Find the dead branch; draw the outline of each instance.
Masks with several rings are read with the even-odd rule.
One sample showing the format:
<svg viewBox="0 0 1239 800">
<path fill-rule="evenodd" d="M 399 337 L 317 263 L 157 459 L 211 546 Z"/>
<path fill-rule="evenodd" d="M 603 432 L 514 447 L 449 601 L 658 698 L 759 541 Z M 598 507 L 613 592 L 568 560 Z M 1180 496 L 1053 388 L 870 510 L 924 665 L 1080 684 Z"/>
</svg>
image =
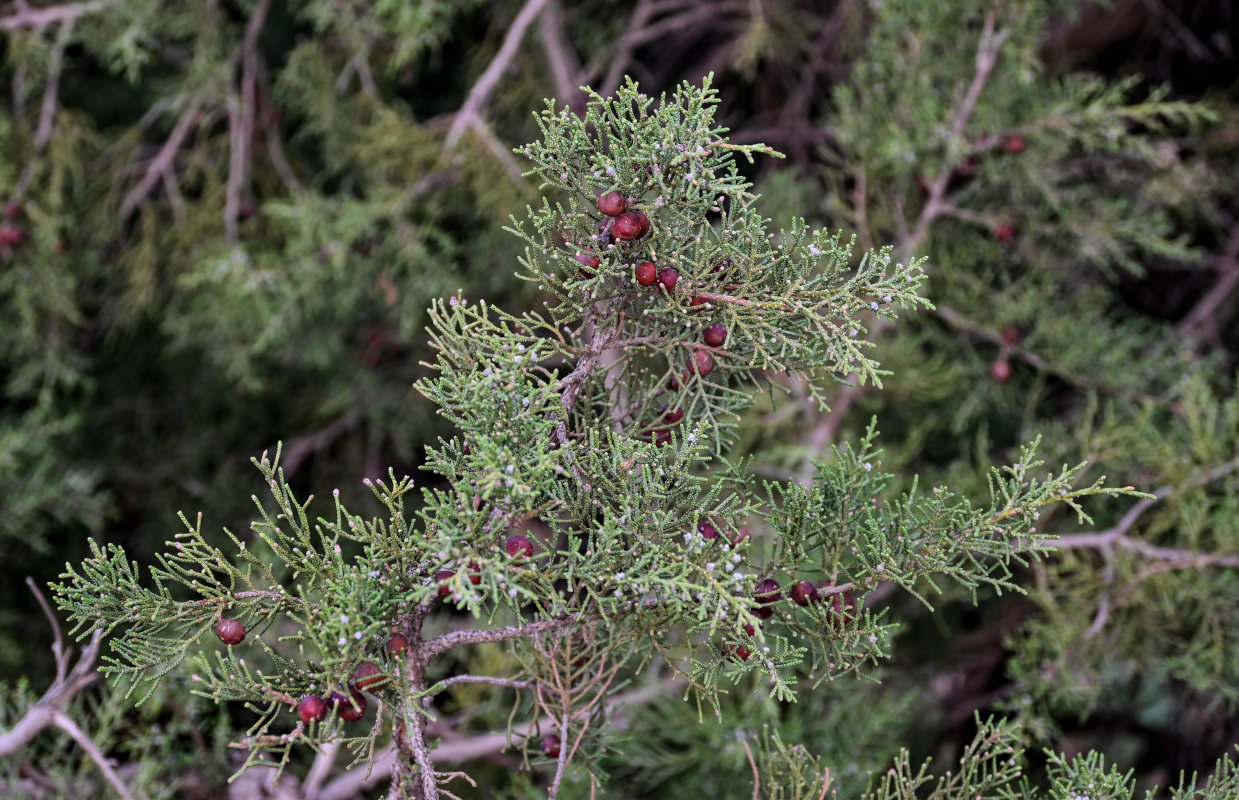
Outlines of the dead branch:
<svg viewBox="0 0 1239 800">
<path fill-rule="evenodd" d="M 527 28 L 551 0 L 527 0 L 511 24 L 497 53 L 474 85 L 461 108 L 456 114 L 446 137 L 445 152 L 453 149 L 466 129 L 475 127 L 481 120 L 481 112 L 504 71 L 514 57 Z"/>
<path fill-rule="evenodd" d="M 33 8 L 25 8 L 0 19 L 0 30 L 8 31 L 23 28 L 31 28 L 37 30 L 58 22 L 68 22 L 119 5 L 120 0 L 90 0 L 90 2 Z"/>
<path fill-rule="evenodd" d="M 259 67 L 258 41 L 270 7 L 270 0 L 258 0 L 247 26 L 241 49 L 242 74 L 239 108 L 229 110 L 230 163 L 226 191 L 224 215 L 226 241 L 235 245 L 238 235 L 238 224 L 242 193 L 249 187 L 252 162 L 251 151 L 256 113 L 256 98 Z"/>
<path fill-rule="evenodd" d="M 102 643 L 102 632 L 96 629 L 89 644 L 83 651 L 76 664 L 70 670 L 71 648 L 66 648 L 60 627 L 49 605 L 33 580 L 29 576 L 26 580 L 48 619 L 54 634 L 53 652 L 56 664 L 56 677 L 48 689 L 7 732 L 0 733 L 0 757 L 10 755 L 24 748 L 45 728 L 53 726 L 65 731 L 87 754 L 96 765 L 114 791 L 124 800 L 136 800 L 93 740 L 62 710 L 79 692 L 96 681 L 99 676 L 94 667 Z"/>
<path fill-rule="evenodd" d="M 120 216 L 122 223 L 145 201 L 153 188 L 163 177 L 165 171 L 172 168 L 173 162 L 192 126 L 198 121 L 200 105 L 198 99 L 192 99 L 180 116 L 172 132 L 154 158 L 148 163 L 144 176 L 137 186 L 126 196 L 121 205 Z"/>
</svg>

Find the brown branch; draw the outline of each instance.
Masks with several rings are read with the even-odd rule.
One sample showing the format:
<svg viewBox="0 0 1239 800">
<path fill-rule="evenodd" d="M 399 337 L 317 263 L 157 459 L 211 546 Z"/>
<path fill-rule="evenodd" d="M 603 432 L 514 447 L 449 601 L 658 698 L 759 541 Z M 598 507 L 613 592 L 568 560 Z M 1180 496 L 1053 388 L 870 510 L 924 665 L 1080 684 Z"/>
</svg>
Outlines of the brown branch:
<svg viewBox="0 0 1239 800">
<path fill-rule="evenodd" d="M 438 784 L 434 767 L 424 737 L 424 732 L 426 721 L 424 715 L 416 714 L 411 724 L 407 726 L 410 733 L 410 745 L 419 773 L 423 800 L 436 800 L 438 796 Z"/>
<path fill-rule="evenodd" d="M 162 179 L 164 171 L 171 168 L 176 155 L 194 123 L 198 121 L 199 104 L 198 100 L 192 100 L 182 113 L 169 137 L 154 158 L 148 163 L 146 171 L 138 186 L 131 190 L 122 202 L 119 216 L 123 223 L 148 196 L 156 183 Z"/>
<path fill-rule="evenodd" d="M 320 430 L 294 438 L 283 447 L 281 465 L 287 477 L 293 475 L 304 460 L 312 454 L 322 454 L 337 438 L 355 428 L 356 420 L 347 412 Z"/>
<path fill-rule="evenodd" d="M 22 9 L 0 19 L 0 30 L 6 31 L 29 27 L 37 30 L 58 22 L 71 22 L 81 17 L 107 9 L 120 4 L 120 0 L 92 0 L 83 3 Z"/>
<path fill-rule="evenodd" d="M 120 777 L 89 736 L 69 717 L 62 710 L 52 710 L 52 723 L 66 732 L 88 755 L 98 768 L 112 788 L 123 800 L 135 800 L 135 796 L 131 793 Z"/>
<path fill-rule="evenodd" d="M 571 106 L 578 95 L 579 76 L 581 75 L 581 65 L 572 49 L 564 31 L 563 9 L 558 0 L 551 0 L 540 20 L 540 36 L 547 61 L 551 71 L 558 98 Z"/>
<path fill-rule="evenodd" d="M 1222 271 L 1213 287 L 1201 298 L 1176 326 L 1176 332 L 1180 334 L 1188 334 L 1208 321 L 1213 323 L 1216 331 L 1216 322 L 1212 319 L 1219 307 L 1231 297 L 1239 286 L 1239 223 L 1232 224 L 1229 241 L 1218 259 L 1218 267 Z"/>
<path fill-rule="evenodd" d="M 428 658 L 441 654 L 460 645 L 485 643 L 503 641 L 566 627 L 580 622 L 577 614 L 560 618 L 536 621 L 521 625 L 489 630 L 463 630 L 444 634 L 424 642 L 422 649 Z"/>
<path fill-rule="evenodd" d="M 638 0 L 632 12 L 627 30 L 621 37 L 616 51 L 610 60 L 610 66 L 598 93 L 604 97 L 611 96 L 618 88 L 623 75 L 627 70 L 636 49 L 642 41 L 641 33 L 652 14 L 652 3 L 648 0 Z"/>
<path fill-rule="evenodd" d="M 995 31 L 997 10 L 992 8 L 985 17 L 975 59 L 975 73 L 955 112 L 951 125 L 951 133 L 957 139 L 962 138 L 982 92 L 996 64 L 999 51 L 1011 33 L 1010 29 Z M 928 197 L 912 231 L 900 247 L 901 260 L 907 260 L 921 246 L 928 234 L 930 225 L 946 208 L 944 199 L 955 165 L 949 163 L 944 165 L 928 187 Z"/>
<path fill-rule="evenodd" d="M 474 85 L 454 118 L 445 140 L 445 151 L 450 151 L 455 147 L 466 128 L 473 128 L 481 119 L 481 111 L 508 65 L 514 57 L 526 30 L 550 0 L 527 0 L 511 24 L 497 53 Z"/>
<path fill-rule="evenodd" d="M 242 193 L 249 187 L 252 162 L 251 150 L 256 112 L 256 97 L 259 66 L 258 41 L 270 7 L 270 0 L 258 0 L 247 26 L 241 49 L 242 77 L 239 107 L 229 111 L 230 160 L 224 211 L 225 235 L 228 244 L 236 244 L 238 237 L 238 223 Z"/>
<path fill-rule="evenodd" d="M 48 79 L 42 100 L 39 122 L 34 140 L 35 152 L 42 152 L 50 140 L 58 97 L 58 91 L 63 65 L 63 56 L 74 28 L 76 18 L 68 18 L 61 27 L 55 44 L 49 56 Z"/>
<path fill-rule="evenodd" d="M 94 667 L 102 642 L 102 631 L 97 629 L 72 670 L 67 666 L 72 653 L 65 646 L 60 627 L 48 603 L 32 579 L 28 577 L 26 581 L 48 618 L 54 633 L 53 652 L 56 664 L 56 676 L 51 686 L 23 715 L 8 731 L 0 733 L 0 757 L 10 755 L 24 748 L 45 728 L 53 726 L 65 731 L 87 754 L 122 800 L 136 800 L 133 795 L 93 741 L 63 710 L 79 692 L 96 681 L 98 674 Z"/>
<path fill-rule="evenodd" d="M 299 193 L 303 188 L 286 156 L 281 138 L 277 118 L 277 110 L 273 101 L 268 72 L 264 60 L 260 57 L 257 63 L 257 94 L 260 111 L 260 119 L 264 132 L 266 149 L 272 165 L 280 176 L 289 192 Z"/>
<path fill-rule="evenodd" d="M 338 740 L 324 743 L 318 753 L 302 785 L 302 792 L 306 800 L 320 800 L 320 791 L 333 766 L 341 745 Z"/>
<path fill-rule="evenodd" d="M 1122 517 L 1116 525 L 1104 531 L 1093 533 L 1062 536 L 1056 540 L 1047 541 L 1046 546 L 1056 550 L 1079 548 L 1099 549 L 1112 546 L 1119 546 L 1148 553 L 1161 550 L 1146 543 L 1128 539 L 1127 535 L 1142 514 L 1156 503 L 1184 490 L 1205 485 L 1239 470 L 1239 458 L 1235 458 L 1179 484 L 1162 486 L 1153 492 L 1154 497 L 1140 500 Z M 1124 539 L 1132 544 L 1119 544 Z M 1162 550 L 1169 553 L 1176 551 Z"/>
<path fill-rule="evenodd" d="M 439 681 L 429 689 L 427 693 L 435 693 L 439 690 L 445 689 L 449 686 L 460 683 L 472 683 L 496 685 L 516 689 L 528 689 L 534 685 L 530 682 L 488 676 L 470 675 L 458 675 Z"/>
<path fill-rule="evenodd" d="M 760 774 L 759 769 L 747 739 L 743 739 L 742 743 L 753 774 L 754 786 L 752 796 L 752 800 L 760 800 Z"/>
<path fill-rule="evenodd" d="M 1010 29 L 996 31 L 997 10 L 991 8 L 985 19 L 975 58 L 975 72 L 953 115 L 950 130 L 956 139 L 963 136 L 983 90 L 996 64 L 998 53 L 1010 34 Z M 945 199 L 954 164 L 944 165 L 928 188 L 928 197 L 910 232 L 901 237 L 896 252 L 899 261 L 907 262 L 922 245 L 927 237 L 932 223 L 951 206 Z M 843 419 L 843 414 L 862 390 L 858 382 L 841 389 L 829 415 L 816 421 L 808 439 L 821 448 L 833 440 Z M 875 339 L 890 325 L 879 319 L 872 325 L 871 334 Z M 802 476 L 809 474 L 811 457 L 801 471 Z M 864 214 L 857 209 L 858 217 Z"/>
</svg>

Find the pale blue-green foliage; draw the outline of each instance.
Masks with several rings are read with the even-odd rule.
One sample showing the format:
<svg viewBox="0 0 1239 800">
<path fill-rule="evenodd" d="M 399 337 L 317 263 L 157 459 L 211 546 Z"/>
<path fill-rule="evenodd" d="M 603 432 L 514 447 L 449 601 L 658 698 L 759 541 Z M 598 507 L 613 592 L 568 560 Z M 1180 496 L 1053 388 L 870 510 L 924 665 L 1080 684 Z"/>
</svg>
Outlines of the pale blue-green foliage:
<svg viewBox="0 0 1239 800">
<path fill-rule="evenodd" d="M 534 173 L 544 185 L 569 193 L 566 203 L 546 201 L 512 229 L 526 241 L 522 275 L 552 293 L 558 301 L 545 320 L 536 317 L 529 324 L 562 341 L 564 331 L 579 336 L 582 303 L 611 304 L 608 320 L 622 313 L 624 358 L 607 369 L 607 385 L 595 381 L 590 396 L 596 407 L 611 393 L 638 400 L 627 416 L 651 428 L 660 408 L 648 399 L 663 394 L 667 403 L 706 421 L 720 445 L 731 437 L 735 413 L 751 403 L 751 393 L 743 389 L 760 371 L 804 374 L 813 397 L 821 400 L 821 377 L 857 374 L 861 381 L 879 382 L 878 363 L 866 355 L 869 314 L 892 320 L 898 309 L 927 305 L 917 292 L 922 278 L 920 264 L 893 264 L 890 249 L 863 255 L 855 266 L 851 243 L 822 231 L 810 231 L 800 219 L 776 236 L 755 209 L 749 184 L 737 173 L 733 155 L 769 154 L 767 147 L 730 145 L 712 119 L 717 100 L 707 78 L 702 90 L 684 86 L 658 104 L 630 82 L 613 100 L 594 97 L 583 119 L 552 105 L 537 119 L 548 140 L 518 150 L 535 162 Z M 593 192 L 620 191 L 651 220 L 651 232 L 637 243 L 608 243 L 595 238 L 601 221 Z M 714 321 L 728 329 L 726 348 L 714 356 L 715 369 L 730 379 L 675 384 L 690 346 L 667 348 Z M 632 267 L 646 258 L 680 273 L 675 293 L 633 291 Z M 575 254 L 595 252 L 602 261 L 594 277 L 581 277 Z M 700 291 L 708 302 L 685 306 L 685 299 Z"/>
<path fill-rule="evenodd" d="M 885 497 L 874 425 L 857 448 L 838 448 L 811 489 L 770 485 L 758 495 L 748 462 L 723 458 L 731 434 L 726 416 L 752 404 L 757 374 L 782 371 L 812 387 L 855 371 L 876 381 L 878 365 L 864 356 L 863 315 L 894 319 L 896 308 L 922 306 L 919 265 L 892 263 L 890 249 L 868 253 L 854 268 L 850 243 L 795 222 L 773 241 L 732 161 L 734 149 L 710 123 L 713 93 L 687 84 L 656 106 L 630 82 L 612 100 L 595 96 L 584 119 L 549 110 L 542 120 L 548 141 L 525 149 L 547 182 L 569 192 L 568 204 L 545 204 L 515 229 L 526 244 L 523 268 L 558 296 L 549 312 L 513 314 L 458 296 L 431 306 L 432 374 L 415 385 L 461 436 L 429 450 L 425 468 L 443 475 L 448 487 L 424 490 L 415 509 L 408 477 L 369 482 L 384 512 L 368 520 L 346 510 L 338 495 L 322 518 L 291 490 L 275 456 L 256 461 L 275 505 L 259 504 L 252 537 L 225 532 L 232 546 L 225 552 L 189 521 L 150 571 L 150 590 L 122 548 L 96 546 L 81 567 L 68 566 L 54 590 L 80 636 L 98 626 L 114 633 L 107 671 L 149 692 L 225 614 L 246 623 L 250 648 L 202 652 L 196 659 L 195 692 L 217 700 L 243 700 L 259 717 L 241 743 L 252 762 L 269 749 L 286 758 L 298 737 L 283 736 L 286 698 L 343 686 L 351 666 L 381 651 L 388 633 L 403 626 L 432 638 L 442 614 L 421 626 L 438 596 L 488 622 L 594 627 L 588 670 L 611 662 L 663 663 L 686 681 L 699 706 L 718 712 L 721 691 L 754 677 L 775 700 L 794 701 L 805 687 L 868 671 L 889 655 L 896 623 L 863 603 L 885 581 L 919 594 L 938 578 L 1011 589 L 1010 567 L 1043 548 L 1030 525 L 1041 507 L 1080 498 L 1132 490 L 1072 485 L 1079 467 L 1037 478 L 1032 446 L 990 478 L 990 504 L 980 508 L 941 487 L 926 496 Z M 593 191 L 616 185 L 606 174 L 634 158 L 647 160 L 638 183 L 621 183 L 655 226 L 646 241 L 612 248 L 595 277 L 579 277 L 572 239 L 594 235 Z M 731 331 L 713 372 L 682 375 L 656 363 L 686 346 L 683 320 L 726 319 Z M 754 596 L 764 577 L 826 577 L 823 602 L 798 608 L 788 598 L 759 619 Z M 711 303 L 685 307 L 685 288 L 672 295 L 637 288 L 627 272 L 635 260 L 662 258 L 681 266 L 688 291 L 708 293 Z M 296 280 L 257 274 L 240 289 L 257 299 L 269 291 L 289 292 L 311 317 L 332 314 L 333 304 Z M 407 724 L 426 710 L 403 683 L 399 701 L 385 710 Z M 1004 786 L 1005 773 L 991 775 L 988 749 L 966 764 L 963 776 Z M 506 553 L 504 538 L 519 532 L 536 542 L 533 561 Z M 370 758 L 383 726 L 345 742 L 359 758 Z M 318 743 L 342 735 L 335 718 L 298 735 Z M 536 643 L 545 664 L 559 663 L 559 644 L 545 637 Z M 772 749 L 798 764 L 811 755 L 775 743 Z M 688 411 L 681 425 L 668 421 L 667 406 Z M 765 518 L 750 538 L 739 535 L 741 525 Z M 431 651 L 452 646 L 441 637 L 422 640 Z M 529 679 L 545 682 L 552 676 L 533 666 Z M 325 266 L 348 263 L 329 251 Z"/>
</svg>

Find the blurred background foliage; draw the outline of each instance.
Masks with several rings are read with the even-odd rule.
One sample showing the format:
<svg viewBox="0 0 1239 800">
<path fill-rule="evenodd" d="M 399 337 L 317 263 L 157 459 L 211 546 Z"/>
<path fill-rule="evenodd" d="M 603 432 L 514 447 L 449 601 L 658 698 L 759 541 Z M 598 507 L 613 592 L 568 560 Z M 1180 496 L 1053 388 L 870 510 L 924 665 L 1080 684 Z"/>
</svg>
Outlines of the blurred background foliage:
<svg viewBox="0 0 1239 800">
<path fill-rule="evenodd" d="M 1239 11 L 1230 0 L 950 0 L 457 1 L 98 0 L 57 6 L 3 3 L 0 128 L 0 533 L 9 580 L 0 583 L 0 674 L 7 688 L 2 728 L 45 687 L 52 635 L 21 578 L 47 582 L 86 553 L 88 536 L 151 553 L 177 528 L 176 510 L 203 511 L 210 527 L 247 528 L 257 476 L 248 459 L 283 440 L 285 470 L 301 493 L 340 490 L 350 507 L 365 508 L 364 476 L 417 472 L 424 444 L 445 433 L 426 400 L 410 389 L 427 356 L 424 310 L 431 299 L 458 290 L 514 310 L 542 303 L 537 287 L 517 281 L 508 219 L 539 196 L 510 149 L 535 137 L 532 114 L 547 96 L 581 109 L 583 83 L 609 94 L 629 74 L 651 94 L 712 71 L 734 141 L 768 143 L 788 156 L 747 166 L 776 228 L 794 216 L 929 259 L 931 310 L 879 335 L 884 390 L 840 388 L 828 415 L 793 394 L 748 415 L 742 443 L 764 477 L 793 480 L 877 416 L 890 470 L 984 494 L 987 465 L 1009 461 L 1016 443 L 1041 434 L 1049 463 L 1088 460 L 1090 471 L 1159 495 L 1157 504 L 1094 503 L 1095 538 L 1073 540 L 1020 577 L 1030 594 L 972 600 L 947 592 L 932 615 L 910 598 L 885 597 L 905 629 L 881 683 L 824 687 L 791 707 L 756 701 L 739 685 L 725 725 L 705 720 L 676 691 L 616 708 L 601 762 L 626 797 L 733 797 L 750 772 L 733 730 L 770 725 L 830 763 L 840 790 L 854 791 L 900 747 L 951 759 L 974 730 L 974 712 L 1004 711 L 1022 719 L 1028 741 L 1070 753 L 1096 747 L 1146 785 L 1167 784 L 1180 769 L 1205 769 L 1239 738 L 1239 447 L 1234 377 L 1239 347 Z M 218 730 L 244 724 L 243 709 L 216 710 L 173 689 L 136 712 L 107 689 L 79 700 L 110 754 L 128 763 L 151 796 L 214 796 L 231 767 Z M 84 798 L 82 756 L 51 736 L 5 766 L 6 796 L 39 795 L 39 779 Z M 445 743 L 503 728 L 510 706 L 463 686 L 439 731 Z M 504 777 L 520 760 L 494 751 L 468 767 L 494 797 L 527 795 L 523 779 Z M 1045 529 L 1076 536 L 1075 521 L 1046 514 Z"/>
</svg>

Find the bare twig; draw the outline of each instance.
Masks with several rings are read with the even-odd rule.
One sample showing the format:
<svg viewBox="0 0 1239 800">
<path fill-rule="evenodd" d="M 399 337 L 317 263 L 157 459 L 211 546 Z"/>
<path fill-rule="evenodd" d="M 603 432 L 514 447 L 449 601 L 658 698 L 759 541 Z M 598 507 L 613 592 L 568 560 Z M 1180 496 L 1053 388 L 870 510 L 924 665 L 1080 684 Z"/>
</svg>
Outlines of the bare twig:
<svg viewBox="0 0 1239 800">
<path fill-rule="evenodd" d="M 165 170 L 171 168 L 176 155 L 194 123 L 198 120 L 199 102 L 195 99 L 190 101 L 178 120 L 172 132 L 157 154 L 148 164 L 144 176 L 137 186 L 124 198 L 120 210 L 120 219 L 124 221 L 144 202 L 152 189 L 163 177 Z"/>
<path fill-rule="evenodd" d="M 295 473 L 304 460 L 313 454 L 319 454 L 325 451 L 337 438 L 351 430 L 356 424 L 356 420 L 346 412 L 320 430 L 294 438 L 283 446 L 281 463 L 284 473 L 290 476 Z"/>
<path fill-rule="evenodd" d="M 652 4 L 650 0 L 638 0 L 632 11 L 627 30 L 620 38 L 616 53 L 611 59 L 609 68 L 605 78 L 602 82 L 599 94 L 604 97 L 611 96 L 617 89 L 623 76 L 627 71 L 634 52 L 641 40 L 641 32 L 652 15 Z"/>
<path fill-rule="evenodd" d="M 1161 550 L 1166 553 L 1175 552 L 1154 547 L 1146 543 L 1128 539 L 1127 535 L 1143 513 L 1159 501 L 1167 498 L 1176 492 L 1205 485 L 1239 470 L 1239 457 L 1219 465 L 1180 484 L 1161 486 L 1153 492 L 1154 498 L 1145 498 L 1134 504 L 1116 525 L 1106 530 L 1094 533 L 1068 535 L 1046 542 L 1047 547 L 1059 550 L 1077 548 L 1090 548 L 1095 549 L 1113 546 L 1120 546 L 1150 554 Z M 1121 540 L 1129 543 L 1120 544 Z"/>
<path fill-rule="evenodd" d="M 424 737 L 424 731 L 426 722 L 424 716 L 417 714 L 408 726 L 410 743 L 415 762 L 418 768 L 423 800 L 433 800 L 438 797 L 438 784 L 434 767 Z"/>
<path fill-rule="evenodd" d="M 46 727 L 55 726 L 65 731 L 87 754 L 122 800 L 135 800 L 134 796 L 90 737 L 64 712 L 63 708 L 83 689 L 95 682 L 99 676 L 94 667 L 102 641 L 102 631 L 97 629 L 72 670 L 67 666 L 72 653 L 65 646 L 61 630 L 49 605 L 32 579 L 27 577 L 28 584 L 48 618 L 54 633 L 53 653 L 56 661 L 56 678 L 47 690 L 8 731 L 0 733 L 0 757 L 7 756 L 22 749 Z"/>
<path fill-rule="evenodd" d="M 264 25 L 270 6 L 270 0 L 258 0 L 246 28 L 241 50 L 242 69 L 239 107 L 229 111 L 230 160 L 224 209 L 225 237 L 230 244 L 235 244 L 238 237 L 238 222 L 242 194 L 249 185 L 252 160 L 251 149 L 254 137 L 257 85 L 259 70 L 258 40 Z"/>
<path fill-rule="evenodd" d="M 972 79 L 956 105 L 950 125 L 952 136 L 957 139 L 963 137 L 981 95 L 997 63 L 998 54 L 1011 33 L 1011 29 L 997 30 L 997 9 L 992 7 L 985 17 L 975 59 L 975 69 Z M 898 261 L 907 262 L 922 245 L 928 236 L 932 223 L 951 207 L 945 198 L 955 164 L 945 163 L 928 187 L 928 196 L 911 230 L 901 238 L 896 250 Z M 859 382 L 843 387 L 835 401 L 832 412 L 827 416 L 817 420 L 809 438 L 824 445 L 833 439 L 842 420 L 842 411 L 847 409 L 861 389 Z M 882 320 L 876 320 L 870 333 L 874 339 L 890 326 Z M 802 468 L 801 475 L 811 474 L 811 457 Z M 855 209 L 858 216 L 864 213 L 859 209 Z"/>
<path fill-rule="evenodd" d="M 135 800 L 135 796 L 131 793 L 118 774 L 91 739 L 68 715 L 58 709 L 51 712 L 53 723 L 67 733 L 88 755 L 98 768 L 112 788 L 123 800 Z"/>
<path fill-rule="evenodd" d="M 333 741 L 323 744 L 304 780 L 302 790 L 306 800 L 320 800 L 320 790 L 325 780 L 330 773 L 340 748 L 340 741 Z"/>
<path fill-rule="evenodd" d="M 258 98 L 260 113 L 260 121 L 263 128 L 267 153 L 273 166 L 290 192 L 295 193 L 300 192 L 303 188 L 288 160 L 284 150 L 277 119 L 277 113 L 272 97 L 268 73 L 263 58 L 258 60 L 257 80 Z"/>
<path fill-rule="evenodd" d="M 120 4 L 120 0 L 90 0 L 90 2 L 33 8 L 25 8 L 7 16 L 0 18 L 0 30 L 6 31 L 27 28 L 40 29 L 57 22 L 68 22 L 112 7 Z"/>
<path fill-rule="evenodd" d="M 578 96 L 579 77 L 581 73 L 581 66 L 564 32 L 563 8 L 557 0 L 551 0 L 540 20 L 540 36 L 556 89 L 556 96 L 563 102 L 571 104 L 573 99 Z"/>
<path fill-rule="evenodd" d="M 579 619 L 575 614 L 556 619 L 542 620 L 505 628 L 486 630 L 464 630 L 447 633 L 426 641 L 423 646 L 423 651 L 427 657 L 433 657 L 461 645 L 503 641 L 558 629 L 578 623 Z"/>
<path fill-rule="evenodd" d="M 63 65 L 64 52 L 72 35 L 76 18 L 68 18 L 59 30 L 56 42 L 49 56 L 48 77 L 42 101 L 39 122 L 34 140 L 35 151 L 41 152 L 47 145 L 51 137 L 58 97 L 58 91 Z"/>
<path fill-rule="evenodd" d="M 1239 286 L 1239 222 L 1232 225 L 1229 240 L 1223 252 L 1218 259 L 1218 266 L 1221 272 L 1214 285 L 1193 307 L 1176 326 L 1176 333 L 1187 334 L 1207 323 L 1213 323 L 1216 330 L 1214 316 L 1218 308 L 1231 297 Z"/>
<path fill-rule="evenodd" d="M 752 796 L 752 800 L 760 800 L 760 772 L 751 748 L 747 740 L 745 738 L 742 743 L 753 774 L 754 785 Z"/>
<path fill-rule="evenodd" d="M 481 111 L 504 71 L 515 55 L 526 30 L 550 0 L 528 0 L 512 22 L 496 55 L 474 85 L 461 108 L 456 114 L 446 137 L 445 150 L 450 150 L 455 147 L 465 129 L 475 127 L 481 119 Z"/>
<path fill-rule="evenodd" d="M 457 675 L 440 681 L 430 688 L 434 690 L 441 690 L 455 684 L 466 683 L 488 684 L 517 689 L 528 689 L 534 685 L 529 682 L 496 677 L 476 675 Z"/>
</svg>

